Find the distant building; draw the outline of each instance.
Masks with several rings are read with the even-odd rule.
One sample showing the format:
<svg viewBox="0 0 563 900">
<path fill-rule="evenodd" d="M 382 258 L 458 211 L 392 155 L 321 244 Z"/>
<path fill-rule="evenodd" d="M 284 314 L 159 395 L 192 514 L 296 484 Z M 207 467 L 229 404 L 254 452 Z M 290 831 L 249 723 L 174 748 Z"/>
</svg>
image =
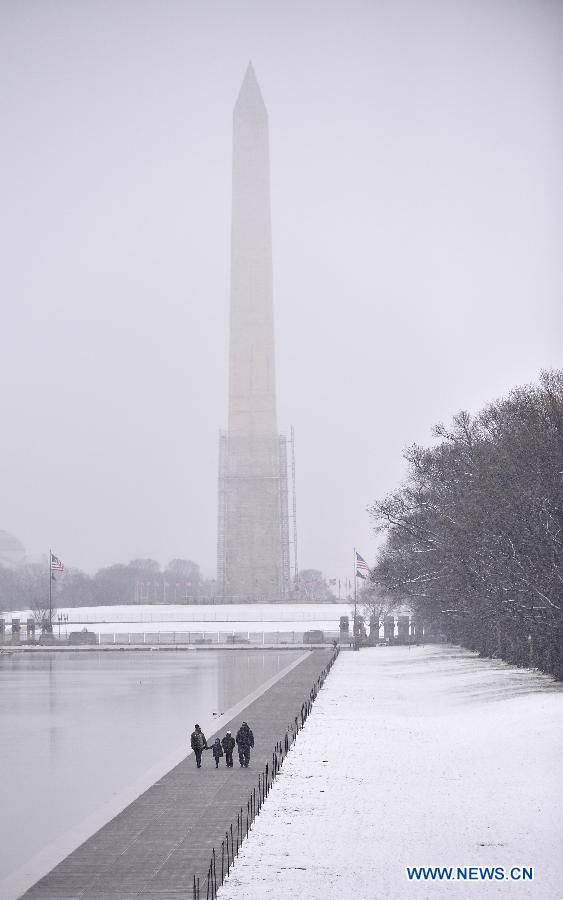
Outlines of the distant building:
<svg viewBox="0 0 563 900">
<path fill-rule="evenodd" d="M 26 553 L 24 546 L 15 536 L 6 531 L 0 530 L 0 565 L 13 567 L 20 565 L 25 561 Z"/>
</svg>

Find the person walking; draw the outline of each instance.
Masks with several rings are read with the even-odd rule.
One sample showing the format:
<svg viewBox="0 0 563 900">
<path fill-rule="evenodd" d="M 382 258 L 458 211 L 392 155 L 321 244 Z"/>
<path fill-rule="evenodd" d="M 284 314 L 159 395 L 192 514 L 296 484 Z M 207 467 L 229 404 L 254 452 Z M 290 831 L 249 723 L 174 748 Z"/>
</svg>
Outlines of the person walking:
<svg viewBox="0 0 563 900">
<path fill-rule="evenodd" d="M 233 751 L 235 744 L 235 740 L 232 736 L 231 731 L 227 731 L 221 742 L 223 749 L 225 753 L 227 767 L 233 767 Z"/>
<path fill-rule="evenodd" d="M 199 725 L 196 722 L 194 731 L 191 735 L 191 746 L 195 753 L 197 768 L 201 768 L 201 758 L 203 749 L 208 749 L 206 738 Z"/>
<path fill-rule="evenodd" d="M 254 737 L 252 731 L 246 722 L 243 722 L 236 735 L 236 742 L 238 749 L 240 767 L 248 767 L 250 758 L 250 751 L 254 746 Z"/>
<path fill-rule="evenodd" d="M 215 760 L 216 768 L 220 767 L 219 766 L 219 760 L 223 755 L 223 751 L 220 739 L 216 738 L 212 746 L 212 750 L 213 756 Z"/>
</svg>

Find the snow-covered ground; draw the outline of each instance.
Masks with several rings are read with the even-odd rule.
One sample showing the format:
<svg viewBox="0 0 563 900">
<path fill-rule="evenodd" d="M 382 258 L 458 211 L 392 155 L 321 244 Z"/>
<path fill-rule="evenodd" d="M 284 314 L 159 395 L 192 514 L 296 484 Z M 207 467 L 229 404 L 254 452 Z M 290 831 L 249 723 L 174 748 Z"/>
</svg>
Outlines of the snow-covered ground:
<svg viewBox="0 0 563 900">
<path fill-rule="evenodd" d="M 493 661 L 484 661 L 461 649 L 446 647 L 409 648 L 374 648 L 340 655 L 263 808 L 220 894 L 219 900 L 354 898 L 358 900 L 389 900 L 484 897 L 511 897 L 553 900 L 560 896 L 560 833 L 563 688 L 548 677 Z M 408 881 L 406 866 L 475 867 L 534 867 L 534 881 Z"/>
<path fill-rule="evenodd" d="M 61 625 L 61 634 L 86 626 L 97 633 L 127 632 L 136 633 L 161 631 L 166 632 L 205 631 L 209 632 L 252 631 L 258 632 L 267 631 L 302 632 L 311 628 L 338 632 L 340 616 L 346 615 L 352 618 L 351 606 L 347 603 L 333 604 L 278 604 L 189 605 L 133 605 L 67 608 L 58 608 L 53 618 L 56 635 L 59 627 L 57 616 L 68 615 L 68 623 Z M 2 614 L 9 626 L 12 616 L 19 617 L 24 628 L 29 611 L 17 611 Z"/>
</svg>

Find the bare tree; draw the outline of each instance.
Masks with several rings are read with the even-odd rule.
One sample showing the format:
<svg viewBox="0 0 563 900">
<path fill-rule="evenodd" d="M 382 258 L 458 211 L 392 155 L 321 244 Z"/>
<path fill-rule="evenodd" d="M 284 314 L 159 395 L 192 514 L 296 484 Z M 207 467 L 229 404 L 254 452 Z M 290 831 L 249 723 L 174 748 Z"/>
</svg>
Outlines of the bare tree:
<svg viewBox="0 0 563 900">
<path fill-rule="evenodd" d="M 357 600 L 357 606 L 358 612 L 363 618 L 366 623 L 376 621 L 378 627 L 382 624 L 385 617 L 400 607 L 401 603 L 398 599 L 387 594 L 380 585 L 369 581 L 359 589 Z M 353 604 L 352 606 L 352 616 L 353 614 Z"/>
<path fill-rule="evenodd" d="M 427 619 L 440 619 L 442 630 L 452 639 L 488 655 L 498 655 L 517 663 L 538 666 L 559 676 L 563 675 L 559 641 L 562 626 L 561 589 L 563 584 L 562 491 L 563 469 L 563 372 L 543 372 L 540 383 L 513 391 L 507 398 L 496 401 L 474 417 L 463 411 L 455 417 L 451 427 L 437 426 L 434 432 L 440 443 L 428 449 L 414 445 L 405 452 L 410 474 L 404 486 L 370 508 L 376 529 L 386 533 L 386 542 L 371 578 L 391 597 L 408 602 Z"/>
<path fill-rule="evenodd" d="M 302 598 L 304 602 L 314 602 L 333 601 L 335 597 L 321 571 L 313 569 L 304 569 L 299 572 L 298 590 L 296 590 L 296 596 Z"/>
<path fill-rule="evenodd" d="M 53 606 L 49 607 L 48 599 L 45 600 L 37 598 L 33 598 L 29 604 L 30 614 L 36 625 L 44 629 L 49 623 L 51 617 L 51 622 L 55 619 L 58 612 L 57 608 Z"/>
</svg>

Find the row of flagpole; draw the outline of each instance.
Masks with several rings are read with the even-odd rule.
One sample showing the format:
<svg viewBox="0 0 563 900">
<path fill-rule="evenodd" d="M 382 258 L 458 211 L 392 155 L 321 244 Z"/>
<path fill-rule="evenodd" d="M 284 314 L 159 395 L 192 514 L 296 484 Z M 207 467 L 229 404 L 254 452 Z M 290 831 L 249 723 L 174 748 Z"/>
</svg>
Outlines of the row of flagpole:
<svg viewBox="0 0 563 900">
<path fill-rule="evenodd" d="M 343 579 L 339 578 L 335 578 L 328 581 L 329 586 L 334 586 L 338 585 L 338 597 L 339 603 L 342 599 L 347 600 L 351 600 L 352 596 L 352 579 L 347 577 Z M 355 557 L 356 565 L 361 564 L 365 567 L 365 575 L 358 571 L 356 577 L 369 578 L 369 568 L 362 557 L 358 553 Z M 344 599 L 342 596 L 342 589 L 344 589 Z"/>
<path fill-rule="evenodd" d="M 356 633 L 357 619 L 357 578 L 368 579 L 370 572 L 369 567 L 361 555 L 360 555 L 354 547 L 354 627 L 354 649 L 357 649 L 357 637 Z M 49 553 L 49 626 L 52 627 L 52 582 L 56 580 L 54 572 L 64 572 L 64 565 L 60 559 L 54 554 L 50 548 Z"/>
</svg>

